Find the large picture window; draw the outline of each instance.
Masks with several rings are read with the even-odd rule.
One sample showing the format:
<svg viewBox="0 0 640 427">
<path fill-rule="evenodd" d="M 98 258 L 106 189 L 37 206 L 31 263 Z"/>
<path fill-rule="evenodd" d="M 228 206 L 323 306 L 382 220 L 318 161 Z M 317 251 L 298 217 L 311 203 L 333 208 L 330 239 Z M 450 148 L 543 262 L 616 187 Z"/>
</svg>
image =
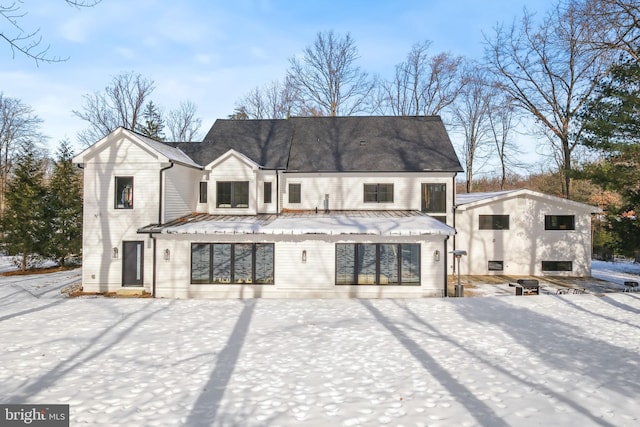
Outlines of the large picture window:
<svg viewBox="0 0 640 427">
<path fill-rule="evenodd" d="M 364 202 L 367 203 L 371 202 L 378 203 L 393 202 L 394 197 L 394 188 L 393 184 L 364 184 Z"/>
<path fill-rule="evenodd" d="M 510 224 L 510 219 L 509 215 L 479 215 L 479 230 L 509 230 Z"/>
<path fill-rule="evenodd" d="M 545 215 L 545 230 L 575 230 L 575 215 Z"/>
<path fill-rule="evenodd" d="M 336 285 L 420 285 L 420 244 L 352 244 L 336 244 Z"/>
<path fill-rule="evenodd" d="M 134 194 L 133 177 L 115 177 L 115 209 L 133 209 L 134 203 Z"/>
<path fill-rule="evenodd" d="M 216 206 L 219 208 L 248 208 L 249 204 L 249 181 L 232 181 L 230 182 L 217 182 L 217 188 L 216 195 L 217 201 Z"/>
<path fill-rule="evenodd" d="M 191 247 L 191 284 L 273 284 L 274 278 L 274 244 L 250 243 L 237 244 L 221 243 L 215 243 L 197 244 L 193 243 Z"/>
</svg>

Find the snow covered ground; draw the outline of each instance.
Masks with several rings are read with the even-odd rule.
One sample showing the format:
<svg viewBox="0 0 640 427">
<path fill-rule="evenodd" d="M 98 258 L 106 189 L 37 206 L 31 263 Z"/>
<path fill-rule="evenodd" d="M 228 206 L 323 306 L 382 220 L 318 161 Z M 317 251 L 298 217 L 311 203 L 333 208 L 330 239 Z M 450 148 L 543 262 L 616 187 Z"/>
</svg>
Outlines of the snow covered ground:
<svg viewBox="0 0 640 427">
<path fill-rule="evenodd" d="M 640 293 L 583 294 L 404 300 L 166 300 L 89 297 L 69 299 L 59 291 L 79 280 L 80 270 L 41 275 L 0 277 L 0 403 L 70 404 L 71 425 L 148 426 L 377 426 L 637 426 L 640 422 Z M 620 266 L 602 265 L 593 272 L 617 280 L 637 278 L 637 271 L 623 271 Z"/>
</svg>

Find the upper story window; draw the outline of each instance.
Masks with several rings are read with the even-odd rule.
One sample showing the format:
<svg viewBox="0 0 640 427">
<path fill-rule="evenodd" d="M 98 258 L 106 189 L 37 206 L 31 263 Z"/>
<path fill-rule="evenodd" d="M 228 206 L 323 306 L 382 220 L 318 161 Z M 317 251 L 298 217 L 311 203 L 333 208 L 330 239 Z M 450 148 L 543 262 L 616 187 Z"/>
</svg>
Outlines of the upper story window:
<svg viewBox="0 0 640 427">
<path fill-rule="evenodd" d="M 288 187 L 289 191 L 288 190 L 289 198 L 289 203 L 301 203 L 301 184 L 297 183 L 290 183 Z"/>
<path fill-rule="evenodd" d="M 265 204 L 273 203 L 272 202 L 272 183 L 270 182 L 264 182 L 263 189 L 263 199 Z"/>
<path fill-rule="evenodd" d="M 393 193 L 394 191 L 393 184 L 364 184 L 364 202 L 375 202 L 380 203 L 389 202 L 393 202 Z"/>
<path fill-rule="evenodd" d="M 133 209 L 134 201 L 134 192 L 133 177 L 115 177 L 115 193 L 114 204 L 116 209 Z"/>
<path fill-rule="evenodd" d="M 249 181 L 221 181 L 217 183 L 217 187 L 216 194 L 217 202 L 216 206 L 219 208 L 248 208 L 249 204 Z"/>
<path fill-rule="evenodd" d="M 206 182 L 200 182 L 199 185 L 199 203 L 207 203 L 207 195 L 208 183 Z"/>
<path fill-rule="evenodd" d="M 508 230 L 510 220 L 509 215 L 479 215 L 479 230 Z"/>
<path fill-rule="evenodd" d="M 447 213 L 446 200 L 446 184 L 422 183 L 422 211 L 428 213 Z"/>
<path fill-rule="evenodd" d="M 575 215 L 545 215 L 545 230 L 575 230 Z"/>
</svg>

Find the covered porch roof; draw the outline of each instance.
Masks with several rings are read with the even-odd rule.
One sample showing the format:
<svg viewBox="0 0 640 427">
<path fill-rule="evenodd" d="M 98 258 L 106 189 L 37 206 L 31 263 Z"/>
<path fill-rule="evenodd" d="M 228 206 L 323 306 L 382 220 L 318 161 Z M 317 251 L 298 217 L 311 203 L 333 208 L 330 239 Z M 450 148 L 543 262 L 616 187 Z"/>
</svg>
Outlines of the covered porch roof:
<svg viewBox="0 0 640 427">
<path fill-rule="evenodd" d="M 386 236 L 455 235 L 455 230 L 438 220 L 420 211 L 399 211 L 343 211 L 321 212 L 310 211 L 286 212 L 276 215 L 261 214 L 257 215 L 216 215 L 197 213 L 186 216 L 164 224 L 153 224 L 139 229 L 137 233 L 188 234 L 248 234 L 295 235 L 311 234 L 332 235 L 381 235 Z"/>
</svg>

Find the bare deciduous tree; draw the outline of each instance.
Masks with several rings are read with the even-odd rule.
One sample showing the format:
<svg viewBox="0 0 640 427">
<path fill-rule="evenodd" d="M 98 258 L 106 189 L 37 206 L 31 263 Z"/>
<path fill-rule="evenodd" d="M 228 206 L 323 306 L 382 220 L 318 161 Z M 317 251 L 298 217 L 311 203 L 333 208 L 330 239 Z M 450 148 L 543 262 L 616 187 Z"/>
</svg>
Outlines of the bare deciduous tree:
<svg viewBox="0 0 640 427">
<path fill-rule="evenodd" d="M 465 163 L 466 187 L 466 193 L 471 192 L 472 183 L 478 160 L 486 160 L 491 149 L 490 104 L 491 100 L 495 94 L 487 71 L 476 64 L 468 64 L 464 72 L 465 85 L 452 109 L 453 125 L 461 130 L 464 138 L 461 154 Z"/>
<path fill-rule="evenodd" d="M 202 123 L 202 119 L 196 116 L 197 106 L 192 102 L 188 100 L 180 103 L 179 107 L 174 110 L 170 110 L 166 119 L 166 124 L 169 130 L 170 136 L 170 140 L 174 142 L 189 142 L 194 141 L 198 138 L 198 134 Z"/>
<path fill-rule="evenodd" d="M 78 137 L 79 141 L 85 145 L 89 146 L 117 128 L 121 126 L 128 129 L 135 130 L 139 122 L 144 104 L 155 88 L 154 82 L 145 78 L 140 74 L 132 72 L 127 72 L 114 77 L 110 85 L 106 87 L 104 91 L 84 95 L 85 104 L 81 111 L 73 110 L 74 115 L 88 122 L 90 127 L 79 132 Z"/>
<path fill-rule="evenodd" d="M 0 213 L 4 207 L 4 195 L 6 191 L 8 179 L 12 169 L 14 156 L 17 151 L 21 150 L 26 143 L 38 143 L 45 139 L 43 135 L 40 131 L 40 127 L 43 121 L 34 113 L 31 107 L 23 103 L 18 99 L 6 97 L 0 91 Z"/>
<path fill-rule="evenodd" d="M 519 109 L 529 114 L 541 128 L 549 131 L 553 136 L 553 146 L 562 160 L 561 166 L 563 195 L 571 198 L 571 180 L 573 152 L 579 141 L 581 130 L 577 115 L 579 110 L 593 92 L 597 79 L 604 71 L 608 62 L 607 52 L 587 49 L 581 41 L 589 37 L 588 32 L 592 30 L 585 25 L 574 1 L 556 6 L 539 25 L 535 25 L 532 15 L 525 10 L 522 20 L 506 27 L 502 25 L 497 27 L 493 38 L 487 38 L 486 56 L 491 68 L 499 80 L 501 88 Z"/>
<path fill-rule="evenodd" d="M 39 29 L 31 30 L 25 30 L 22 26 L 20 22 L 28 13 L 22 9 L 22 1 L 14 1 L 7 4 L 0 4 L 0 20 L 9 25 L 5 28 L 0 25 L 0 38 L 7 42 L 11 48 L 14 59 L 17 52 L 18 53 L 32 59 L 38 64 L 42 62 L 52 63 L 65 61 L 69 58 L 63 58 L 49 55 L 49 46 L 43 46 Z M 101 0 L 64 0 L 68 5 L 79 8 L 84 7 L 92 7 L 101 2 Z"/>
<path fill-rule="evenodd" d="M 639 61 L 640 57 L 640 3 L 636 0 L 585 0 L 581 10 L 583 25 L 591 28 L 590 32 L 585 35 L 584 42 L 598 49 L 605 50 L 619 50 Z"/>
<path fill-rule="evenodd" d="M 310 111 L 319 111 L 324 115 L 333 116 L 342 115 L 349 116 L 369 109 L 370 97 L 375 86 L 374 81 L 355 64 L 359 57 L 356 45 L 349 33 L 344 38 L 331 31 L 318 33 L 313 45 L 305 48 L 301 58 L 294 57 L 290 59 L 290 68 L 288 72 L 288 78 L 293 86 L 297 90 L 304 108 Z"/>
<path fill-rule="evenodd" d="M 505 188 L 510 166 L 521 166 L 513 161 L 520 151 L 510 138 L 517 119 L 515 113 L 513 103 L 507 98 L 494 91 L 490 102 L 488 115 L 491 137 L 493 141 L 495 149 L 495 155 L 499 161 L 501 175 L 500 176 L 500 191 Z"/>
<path fill-rule="evenodd" d="M 256 87 L 236 103 L 236 112 L 239 113 L 233 117 L 237 119 L 284 119 L 289 117 L 293 114 L 298 115 L 302 115 L 302 110 L 298 108 L 298 98 L 297 93 L 290 79 L 286 78 L 284 82 L 274 81 L 262 87 Z"/>
<path fill-rule="evenodd" d="M 408 55 L 406 60 L 396 66 L 394 79 L 381 83 L 381 99 L 380 104 L 383 112 L 401 116 L 424 115 L 436 115 L 453 103 L 460 92 L 464 84 L 460 74 L 462 58 L 448 53 L 441 53 L 434 56 L 429 56 L 428 52 L 431 42 L 426 41 L 414 45 Z"/>
</svg>

